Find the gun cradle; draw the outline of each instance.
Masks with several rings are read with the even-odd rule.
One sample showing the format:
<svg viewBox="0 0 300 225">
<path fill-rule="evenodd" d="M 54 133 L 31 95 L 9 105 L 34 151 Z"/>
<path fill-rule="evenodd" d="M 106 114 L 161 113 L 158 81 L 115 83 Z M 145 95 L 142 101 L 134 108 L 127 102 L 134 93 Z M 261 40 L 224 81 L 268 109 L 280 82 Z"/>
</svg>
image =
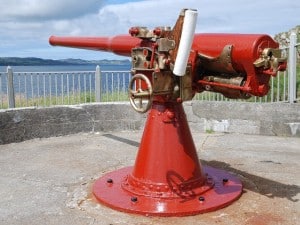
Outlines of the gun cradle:
<svg viewBox="0 0 300 225">
<path fill-rule="evenodd" d="M 191 100 L 195 94 L 192 83 L 193 77 L 192 65 L 189 61 L 183 71 L 185 76 L 176 76 L 173 71 L 176 65 L 176 60 L 183 27 L 184 13 L 184 9 L 178 19 L 173 29 L 166 27 L 158 27 L 153 30 L 149 30 L 144 27 L 134 27 L 129 30 L 129 33 L 134 37 L 142 39 L 139 45 L 132 49 L 131 53 L 132 59 L 132 74 L 143 74 L 151 81 L 153 93 L 153 100 L 162 102 L 169 101 L 182 101 Z M 145 89 L 147 85 L 142 83 L 146 83 L 146 79 L 138 85 L 137 89 Z M 190 60 L 194 55 L 194 63 L 196 59 L 196 55 L 190 54 Z"/>
<path fill-rule="evenodd" d="M 170 99 L 175 100 L 178 98 L 182 99 L 183 101 L 192 99 L 193 96 L 191 70 L 191 66 L 187 66 L 186 75 L 182 77 L 177 77 L 173 75 L 171 68 L 174 65 L 170 63 L 171 59 L 168 55 L 169 48 L 160 43 L 164 43 L 166 42 L 159 41 L 158 49 L 161 50 L 156 52 L 150 48 L 146 47 L 141 47 L 132 49 L 132 74 L 143 74 L 148 77 L 151 82 L 153 91 L 153 95 L 157 99 L 162 97 L 166 99 Z M 145 84 L 141 84 L 141 89 L 145 88 Z"/>
</svg>

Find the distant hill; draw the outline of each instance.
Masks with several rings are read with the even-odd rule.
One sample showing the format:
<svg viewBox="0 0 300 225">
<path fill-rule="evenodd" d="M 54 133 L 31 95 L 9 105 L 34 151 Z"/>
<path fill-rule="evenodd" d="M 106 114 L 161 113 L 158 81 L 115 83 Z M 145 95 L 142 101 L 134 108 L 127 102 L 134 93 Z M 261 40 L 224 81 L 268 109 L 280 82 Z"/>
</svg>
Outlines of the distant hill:
<svg viewBox="0 0 300 225">
<path fill-rule="evenodd" d="M 300 25 L 297 26 L 293 28 L 288 31 L 282 32 L 278 34 L 275 35 L 274 38 L 280 45 L 282 47 L 288 47 L 289 43 L 289 38 L 292 31 L 294 31 L 296 33 L 297 37 L 297 42 L 300 42 Z"/>
<path fill-rule="evenodd" d="M 51 65 L 126 65 L 130 64 L 130 60 L 129 59 L 119 60 L 106 60 L 108 59 L 100 60 L 92 60 L 72 59 L 64 59 L 58 60 L 46 59 L 31 57 L 24 58 L 16 57 L 0 57 L 0 66 L 30 66 Z"/>
<path fill-rule="evenodd" d="M 297 26 L 293 28 L 288 31 L 279 33 L 280 34 L 275 35 L 274 39 L 279 43 L 280 47 L 284 48 L 289 47 L 290 39 L 291 32 L 295 32 L 297 36 L 297 43 L 300 43 L 300 25 Z M 300 63 L 300 52 L 298 47 L 297 56 L 297 62 Z"/>
</svg>

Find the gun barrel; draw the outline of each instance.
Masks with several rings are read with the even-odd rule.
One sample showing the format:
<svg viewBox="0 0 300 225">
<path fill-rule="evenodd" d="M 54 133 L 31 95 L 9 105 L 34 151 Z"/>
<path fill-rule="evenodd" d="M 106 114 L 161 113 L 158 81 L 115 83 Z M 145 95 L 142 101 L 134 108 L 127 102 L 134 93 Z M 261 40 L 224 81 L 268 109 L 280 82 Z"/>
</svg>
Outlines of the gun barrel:
<svg viewBox="0 0 300 225">
<path fill-rule="evenodd" d="M 65 37 L 51 36 L 49 39 L 49 43 L 54 46 L 61 46 L 74 48 L 78 48 L 92 50 L 101 51 L 112 52 L 118 55 L 127 56 L 131 56 L 131 49 L 137 46 L 141 41 L 141 39 L 129 36 L 130 35 L 119 35 L 112 37 Z"/>
</svg>

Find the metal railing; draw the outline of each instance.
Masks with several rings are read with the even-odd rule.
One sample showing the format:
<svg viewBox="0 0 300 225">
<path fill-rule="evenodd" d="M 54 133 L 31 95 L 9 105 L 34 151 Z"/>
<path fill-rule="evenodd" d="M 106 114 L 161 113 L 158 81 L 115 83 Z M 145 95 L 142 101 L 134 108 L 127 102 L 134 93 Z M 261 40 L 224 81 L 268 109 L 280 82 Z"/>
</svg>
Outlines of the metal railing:
<svg viewBox="0 0 300 225">
<path fill-rule="evenodd" d="M 128 100 L 127 88 L 131 77 L 130 71 L 100 71 L 100 67 L 97 66 L 95 71 L 74 71 L 52 72 L 13 72 L 12 67 L 7 67 L 7 72 L 0 72 L 0 108 L 12 108 L 19 107 L 40 106 L 42 107 L 56 105 L 71 105 L 83 103 L 99 102 L 118 101 Z"/>
<path fill-rule="evenodd" d="M 297 37 L 296 33 L 292 32 L 290 36 L 289 53 L 288 58 L 288 62 L 289 82 L 289 102 L 292 103 L 297 101 L 298 100 L 297 95 L 297 93 L 299 91 L 297 83 L 300 81 L 297 82 L 297 58 L 298 48 L 300 45 L 300 43 L 297 43 Z"/>
<path fill-rule="evenodd" d="M 36 106 L 69 105 L 94 102 L 123 101 L 128 101 L 128 96 L 127 91 L 129 82 L 131 78 L 130 71 L 101 71 L 98 65 L 95 71 L 44 72 L 13 72 L 12 67 L 7 67 L 7 72 L 0 72 L 0 108 L 10 108 Z M 261 97 L 253 97 L 247 100 L 239 100 L 237 101 L 259 102 L 288 102 L 293 103 L 300 100 L 300 67 L 297 63 L 298 48 L 300 45 L 296 39 L 296 34 L 292 33 L 290 37 L 290 45 L 286 50 L 288 57 L 288 66 L 287 71 L 278 73 L 277 77 L 271 77 L 270 84 L 271 88 L 267 96 Z M 196 95 L 194 99 L 214 101 L 236 101 L 226 98 L 221 94 L 209 92 L 203 92 Z"/>
</svg>

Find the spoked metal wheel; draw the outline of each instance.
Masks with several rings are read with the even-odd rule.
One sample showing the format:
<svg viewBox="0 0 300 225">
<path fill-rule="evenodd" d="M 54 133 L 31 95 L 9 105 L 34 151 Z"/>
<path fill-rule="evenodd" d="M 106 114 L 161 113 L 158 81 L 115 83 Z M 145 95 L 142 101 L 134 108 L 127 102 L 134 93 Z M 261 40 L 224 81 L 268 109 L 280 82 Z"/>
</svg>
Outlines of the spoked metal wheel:
<svg viewBox="0 0 300 225">
<path fill-rule="evenodd" d="M 130 102 L 132 106 L 136 111 L 140 113 L 144 113 L 150 109 L 152 102 L 153 91 L 151 83 L 148 77 L 143 74 L 135 74 L 132 78 L 129 84 L 129 96 Z"/>
</svg>

